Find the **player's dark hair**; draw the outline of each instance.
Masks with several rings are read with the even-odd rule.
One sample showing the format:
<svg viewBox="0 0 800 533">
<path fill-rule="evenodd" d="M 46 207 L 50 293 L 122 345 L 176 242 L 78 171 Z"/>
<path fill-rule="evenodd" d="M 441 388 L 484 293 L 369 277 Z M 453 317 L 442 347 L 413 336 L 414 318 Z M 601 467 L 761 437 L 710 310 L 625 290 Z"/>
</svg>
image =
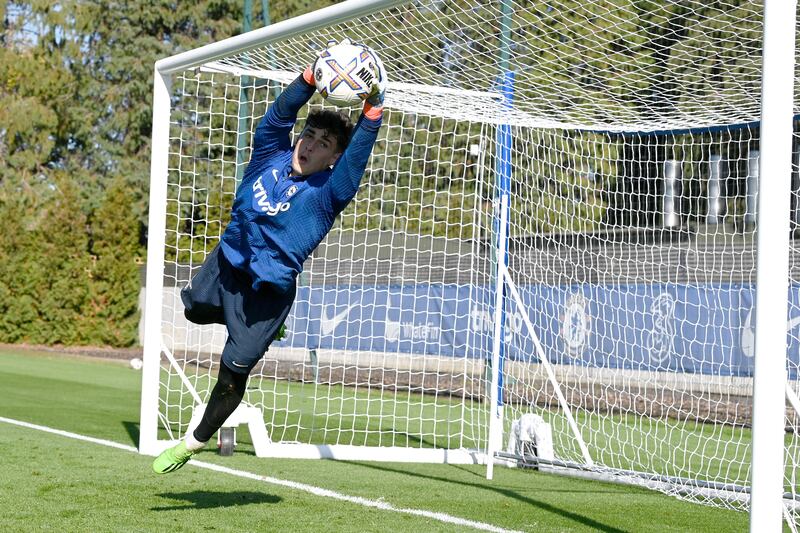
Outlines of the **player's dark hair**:
<svg viewBox="0 0 800 533">
<path fill-rule="evenodd" d="M 312 127 L 312 128 L 325 130 L 336 139 L 337 151 L 343 152 L 349 143 L 351 134 L 353 129 L 353 125 L 348 116 L 344 113 L 330 110 L 316 110 L 309 113 L 305 123 L 304 128 Z"/>
</svg>

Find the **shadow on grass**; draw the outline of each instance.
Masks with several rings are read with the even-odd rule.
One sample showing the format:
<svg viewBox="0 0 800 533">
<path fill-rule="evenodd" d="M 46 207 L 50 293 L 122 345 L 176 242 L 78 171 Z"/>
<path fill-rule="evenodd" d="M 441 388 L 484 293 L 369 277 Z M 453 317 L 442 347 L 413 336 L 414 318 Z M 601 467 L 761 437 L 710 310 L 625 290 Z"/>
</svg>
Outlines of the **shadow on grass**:
<svg viewBox="0 0 800 533">
<path fill-rule="evenodd" d="M 475 477 L 485 480 L 485 475 L 457 464 L 448 465 L 455 469 L 460 470 Z"/>
<path fill-rule="evenodd" d="M 362 462 L 343 461 L 341 462 L 356 466 L 400 474 L 456 485 L 484 490 L 497 493 L 509 498 L 522 502 L 547 512 L 553 513 L 596 530 L 611 533 L 624 533 L 624 530 L 603 524 L 593 519 L 548 503 L 526 497 L 511 489 L 489 485 L 485 479 L 483 483 L 461 481 L 388 467 L 384 465 L 380 465 Z M 461 470 L 467 470 L 460 467 L 455 467 Z M 599 491 L 590 491 L 594 493 Z"/>
<path fill-rule="evenodd" d="M 157 495 L 163 498 L 188 502 L 182 505 L 174 505 L 150 508 L 154 511 L 164 511 L 229 507 L 268 503 L 272 504 L 281 502 L 282 498 L 273 495 L 256 492 L 226 492 L 204 491 L 193 491 L 182 493 L 162 493 Z"/>
<path fill-rule="evenodd" d="M 139 441 L 139 435 L 140 435 L 138 422 L 124 421 L 122 423 L 131 440 L 133 446 L 138 447 Z"/>
</svg>

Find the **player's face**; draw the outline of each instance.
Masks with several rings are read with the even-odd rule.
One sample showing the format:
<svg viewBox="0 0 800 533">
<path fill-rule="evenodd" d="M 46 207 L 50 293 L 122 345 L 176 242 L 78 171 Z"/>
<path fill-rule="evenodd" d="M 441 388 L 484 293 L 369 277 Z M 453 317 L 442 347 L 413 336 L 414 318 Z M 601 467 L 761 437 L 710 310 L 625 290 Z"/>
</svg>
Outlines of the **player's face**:
<svg viewBox="0 0 800 533">
<path fill-rule="evenodd" d="M 306 127 L 301 134 L 295 146 L 292 158 L 292 168 L 295 175 L 309 175 L 327 168 L 334 164 L 340 155 L 335 137 L 329 134 L 327 130 L 311 127 Z"/>
</svg>

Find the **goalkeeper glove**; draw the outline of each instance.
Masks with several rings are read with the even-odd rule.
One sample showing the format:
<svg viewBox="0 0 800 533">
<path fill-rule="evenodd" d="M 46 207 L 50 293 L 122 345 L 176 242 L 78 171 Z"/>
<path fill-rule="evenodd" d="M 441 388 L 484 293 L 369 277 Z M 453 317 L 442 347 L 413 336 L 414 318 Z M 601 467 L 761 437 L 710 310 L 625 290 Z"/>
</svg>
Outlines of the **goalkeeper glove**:
<svg viewBox="0 0 800 533">
<path fill-rule="evenodd" d="M 348 38 L 344 38 L 340 43 L 334 39 L 327 41 L 326 49 L 339 44 L 347 44 L 361 47 L 369 53 L 373 60 L 375 81 L 369 96 L 365 101 L 369 106 L 376 107 L 382 107 L 384 102 L 387 82 L 387 75 L 384 67 L 380 59 L 373 49 L 359 42 L 352 41 Z M 324 51 L 321 51 L 317 54 L 320 54 Z"/>
<path fill-rule="evenodd" d="M 286 326 L 284 322 L 280 327 L 277 334 L 276 335 L 274 340 L 279 341 L 280 341 L 286 338 Z"/>
<path fill-rule="evenodd" d="M 374 107 L 382 107 L 384 103 L 388 80 L 386 72 L 382 62 L 376 53 L 371 48 L 362 45 L 366 51 L 370 54 L 373 60 L 375 80 L 370 95 L 366 100 L 366 103 Z"/>
</svg>

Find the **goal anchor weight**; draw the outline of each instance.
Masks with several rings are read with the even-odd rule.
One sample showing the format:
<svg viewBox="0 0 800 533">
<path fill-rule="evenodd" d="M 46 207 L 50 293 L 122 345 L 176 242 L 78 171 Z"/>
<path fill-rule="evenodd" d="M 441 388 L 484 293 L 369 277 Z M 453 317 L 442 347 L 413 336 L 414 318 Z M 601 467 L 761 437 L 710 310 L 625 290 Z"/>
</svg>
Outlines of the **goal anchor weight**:
<svg viewBox="0 0 800 533">
<path fill-rule="evenodd" d="M 222 427 L 218 432 L 218 440 L 217 438 L 218 451 L 221 456 L 232 456 L 236 445 L 236 427 Z"/>
<path fill-rule="evenodd" d="M 241 425 L 247 426 L 257 457 L 267 457 L 270 444 L 270 439 L 264 423 L 263 412 L 260 408 L 244 404 L 240 404 L 219 430 L 218 443 L 220 455 L 231 455 L 235 447 L 235 441 L 236 429 Z M 199 404 L 194 408 L 193 415 L 187 430 L 187 434 L 195 429 L 201 420 L 206 408 L 206 404 Z"/>
</svg>

